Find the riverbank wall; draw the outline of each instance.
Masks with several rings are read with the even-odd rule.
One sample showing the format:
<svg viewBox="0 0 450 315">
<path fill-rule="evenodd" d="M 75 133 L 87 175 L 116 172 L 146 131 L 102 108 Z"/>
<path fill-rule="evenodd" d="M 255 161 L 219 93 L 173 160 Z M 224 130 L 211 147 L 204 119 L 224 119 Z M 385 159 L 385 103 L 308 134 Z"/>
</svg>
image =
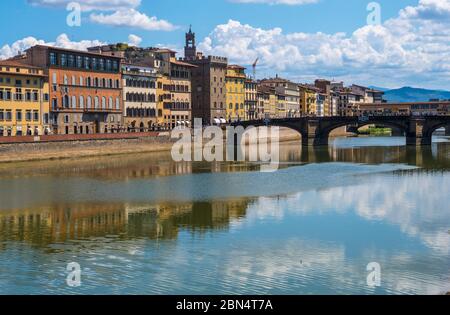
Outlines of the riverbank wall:
<svg viewBox="0 0 450 315">
<path fill-rule="evenodd" d="M 32 136 L 20 137 L 4 137 L 0 139 L 0 163 L 66 159 L 101 156 L 157 152 L 170 151 L 176 140 L 171 139 L 169 131 L 164 133 L 153 132 L 151 133 L 111 134 L 85 135 L 63 135 L 41 136 L 38 139 Z M 279 142 L 299 141 L 302 137 L 296 131 L 280 127 L 279 136 Z M 342 129 L 334 132 L 331 136 L 344 136 L 349 135 Z"/>
</svg>

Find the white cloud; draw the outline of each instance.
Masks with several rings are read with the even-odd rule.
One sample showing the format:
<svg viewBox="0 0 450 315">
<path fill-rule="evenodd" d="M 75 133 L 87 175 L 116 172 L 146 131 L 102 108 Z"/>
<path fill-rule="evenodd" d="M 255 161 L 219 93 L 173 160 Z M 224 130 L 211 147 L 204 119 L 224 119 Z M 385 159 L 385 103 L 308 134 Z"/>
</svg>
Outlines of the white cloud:
<svg viewBox="0 0 450 315">
<path fill-rule="evenodd" d="M 82 11 L 91 12 L 90 17 L 90 21 L 99 24 L 136 28 L 152 31 L 171 31 L 176 29 L 176 27 L 166 20 L 160 20 L 154 16 L 150 16 L 137 10 L 137 9 L 141 4 L 141 0 L 80 0 L 76 1 L 72 0 L 28 0 L 28 4 L 40 6 L 66 8 L 67 4 L 74 2 L 81 4 Z"/>
<path fill-rule="evenodd" d="M 141 4 L 141 0 L 76 0 L 78 1 L 70 0 L 28 0 L 28 3 L 34 5 L 50 7 L 66 7 L 68 3 L 74 2 L 79 3 L 83 11 L 90 11 L 94 10 L 107 11 L 123 10 L 124 9 L 137 8 Z"/>
<path fill-rule="evenodd" d="M 436 88 L 450 88 L 450 32 L 450 19 L 442 17 L 450 16 L 450 0 L 421 0 L 417 6 L 403 9 L 396 18 L 391 19 L 380 25 L 367 25 L 358 29 L 351 34 L 339 33 L 332 34 L 316 33 L 284 33 L 281 28 L 267 29 L 258 28 L 232 20 L 225 24 L 219 25 L 205 38 L 199 47 L 207 53 L 227 56 L 234 62 L 249 66 L 259 56 L 260 66 L 257 72 L 261 75 L 272 75 L 274 71 L 299 81 L 319 76 L 369 84 L 385 85 L 389 87 L 407 85 L 417 85 Z"/>
<path fill-rule="evenodd" d="M 130 34 L 128 38 L 128 41 L 129 45 L 134 46 L 139 46 L 141 44 L 142 40 L 142 38 L 136 35 L 132 34 Z"/>
<path fill-rule="evenodd" d="M 111 14 L 107 14 L 99 13 L 101 14 L 92 13 L 90 16 L 90 20 L 95 23 L 114 26 L 139 28 L 150 31 L 171 31 L 177 28 L 169 22 L 165 20 L 159 20 L 155 17 L 150 17 L 145 14 L 138 11 L 134 9 L 129 9 L 127 10 L 120 10 L 115 12 Z"/>
<path fill-rule="evenodd" d="M 237 3 L 246 3 L 259 4 L 280 5 L 293 5 L 291 6 L 299 5 L 310 4 L 319 2 L 319 0 L 229 0 L 229 1 Z"/>
<path fill-rule="evenodd" d="M 79 50 L 85 51 L 89 47 L 101 45 L 106 44 L 106 43 L 99 40 L 89 40 L 73 41 L 69 38 L 67 34 L 62 34 L 58 36 L 54 42 L 47 42 L 43 40 L 39 40 L 33 37 L 27 37 L 23 39 L 17 41 L 10 45 L 7 44 L 0 48 L 0 59 L 7 59 L 15 56 L 19 53 L 33 46 L 38 45 L 46 45 L 58 47 L 63 48 Z M 138 36 L 131 34 L 128 38 L 129 41 L 137 44 L 141 40 Z"/>
</svg>

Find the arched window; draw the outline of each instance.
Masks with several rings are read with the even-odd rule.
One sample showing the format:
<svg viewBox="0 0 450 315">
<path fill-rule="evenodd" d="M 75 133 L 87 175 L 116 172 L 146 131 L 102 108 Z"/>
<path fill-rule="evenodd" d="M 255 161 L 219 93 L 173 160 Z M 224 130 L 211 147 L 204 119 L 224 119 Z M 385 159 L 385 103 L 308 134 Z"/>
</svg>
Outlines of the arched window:
<svg viewBox="0 0 450 315">
<path fill-rule="evenodd" d="M 120 99 L 118 98 L 116 98 L 116 110 L 120 110 Z"/>
<path fill-rule="evenodd" d="M 63 104 L 64 108 L 70 108 L 70 99 L 68 95 L 65 95 L 63 98 Z"/>
<path fill-rule="evenodd" d="M 99 86 L 99 80 L 100 79 L 96 78 L 94 80 L 94 86 L 97 87 Z"/>
<path fill-rule="evenodd" d="M 98 109 L 99 107 L 99 97 L 96 96 L 95 98 L 94 105 L 95 109 Z"/>
<path fill-rule="evenodd" d="M 109 86 L 107 87 L 112 88 L 113 88 L 113 80 L 111 79 L 109 79 Z"/>
<path fill-rule="evenodd" d="M 106 109 L 106 97 L 102 97 L 102 109 Z"/>
<path fill-rule="evenodd" d="M 113 109 L 113 98 L 111 97 L 109 97 L 109 105 L 108 103 L 109 109 Z"/>
<path fill-rule="evenodd" d="M 64 85 L 68 85 L 68 79 L 67 75 L 64 75 Z"/>
<path fill-rule="evenodd" d="M 89 110 L 92 106 L 92 100 L 91 96 L 88 96 L 87 99 L 87 107 Z"/>
<path fill-rule="evenodd" d="M 102 80 L 102 87 L 106 87 L 106 81 L 104 77 Z"/>
<path fill-rule="evenodd" d="M 118 80 L 116 80 L 116 87 L 117 89 L 120 88 L 120 81 Z"/>
<path fill-rule="evenodd" d="M 75 109 L 77 106 L 77 98 L 76 96 L 72 96 L 72 99 L 71 104 L 73 109 Z"/>
<path fill-rule="evenodd" d="M 76 80 L 75 76 L 72 76 L 72 85 L 75 86 L 76 84 Z"/>
<path fill-rule="evenodd" d="M 130 93 L 126 93 L 126 101 L 129 102 L 130 100 Z"/>
<path fill-rule="evenodd" d="M 85 97 L 81 96 L 79 98 L 79 106 L 82 110 L 84 107 L 84 98 Z"/>
<path fill-rule="evenodd" d="M 83 77 L 80 76 L 79 81 L 79 85 L 82 86 L 84 85 L 84 81 Z"/>
</svg>

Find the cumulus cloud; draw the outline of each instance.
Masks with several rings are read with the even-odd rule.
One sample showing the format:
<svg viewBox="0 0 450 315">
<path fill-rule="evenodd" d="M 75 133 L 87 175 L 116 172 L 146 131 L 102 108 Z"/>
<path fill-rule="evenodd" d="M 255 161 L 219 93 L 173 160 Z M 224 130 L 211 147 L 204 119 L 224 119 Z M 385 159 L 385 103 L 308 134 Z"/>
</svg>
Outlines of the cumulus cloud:
<svg viewBox="0 0 450 315">
<path fill-rule="evenodd" d="M 110 11 L 121 10 L 133 8 L 137 8 L 141 4 L 141 0 L 77 0 L 75 2 L 80 4 L 83 11 L 94 11 L 92 10 Z M 27 0 L 32 5 L 51 7 L 66 7 L 70 3 L 75 1 L 72 0 Z"/>
<path fill-rule="evenodd" d="M 248 3 L 259 4 L 280 5 L 293 5 L 291 6 L 299 5 L 310 4 L 319 2 L 319 0 L 230 0 L 231 2 L 240 3 Z"/>
<path fill-rule="evenodd" d="M 128 38 L 128 41 L 129 45 L 134 46 L 139 46 L 141 44 L 142 40 L 142 38 L 136 35 L 132 34 L 130 34 Z"/>
<path fill-rule="evenodd" d="M 139 11 L 138 8 L 141 4 L 141 0 L 79 0 L 75 2 L 80 4 L 83 12 L 91 12 L 89 18 L 90 21 L 98 24 L 136 28 L 152 31 L 171 31 L 176 29 L 176 27 L 166 20 L 161 20 L 154 16 L 149 16 L 146 14 Z M 50 7 L 66 8 L 69 3 L 74 2 L 73 0 L 27 0 L 32 5 Z"/>
<path fill-rule="evenodd" d="M 160 20 L 155 17 L 150 17 L 145 14 L 138 11 L 134 9 L 129 9 L 127 10 L 120 10 L 115 12 L 111 14 L 107 14 L 99 13 L 101 14 L 92 13 L 90 16 L 90 20 L 93 22 L 106 25 L 116 26 L 120 26 L 138 28 L 150 31 L 171 31 L 177 28 L 169 22 L 165 20 Z"/>
<path fill-rule="evenodd" d="M 227 56 L 234 62 L 249 66 L 256 58 L 260 58 L 260 75 L 276 71 L 298 81 L 317 76 L 391 86 L 418 85 L 431 87 L 450 88 L 450 33 L 446 30 L 450 29 L 450 19 L 442 17 L 450 16 L 450 0 L 420 0 L 419 5 L 401 10 L 396 18 L 391 19 L 380 25 L 367 25 L 356 30 L 352 34 L 338 33 L 331 34 L 319 33 L 285 33 L 281 28 L 265 29 L 255 27 L 232 20 L 225 24 L 218 25 L 204 40 L 199 47 L 207 53 Z"/>
</svg>

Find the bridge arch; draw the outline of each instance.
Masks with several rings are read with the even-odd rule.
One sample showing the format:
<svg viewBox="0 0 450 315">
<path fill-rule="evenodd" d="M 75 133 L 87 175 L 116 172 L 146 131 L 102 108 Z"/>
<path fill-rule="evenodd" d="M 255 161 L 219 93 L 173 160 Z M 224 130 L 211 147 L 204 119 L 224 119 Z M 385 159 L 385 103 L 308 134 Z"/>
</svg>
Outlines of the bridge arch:
<svg viewBox="0 0 450 315">
<path fill-rule="evenodd" d="M 342 127 L 346 127 L 354 125 L 359 129 L 366 126 L 373 125 L 383 126 L 389 128 L 399 130 L 406 136 L 407 131 L 408 127 L 404 124 L 398 122 L 385 120 L 371 120 L 366 122 L 358 121 L 357 123 L 353 122 L 336 122 L 332 124 L 321 129 L 321 136 L 329 138 L 331 133 L 335 130 Z"/>
<path fill-rule="evenodd" d="M 450 123 L 448 122 L 439 122 L 441 123 L 434 124 L 427 128 L 425 133 L 424 136 L 428 137 L 432 137 L 434 132 L 441 128 L 445 128 L 447 133 L 450 128 Z"/>
</svg>

